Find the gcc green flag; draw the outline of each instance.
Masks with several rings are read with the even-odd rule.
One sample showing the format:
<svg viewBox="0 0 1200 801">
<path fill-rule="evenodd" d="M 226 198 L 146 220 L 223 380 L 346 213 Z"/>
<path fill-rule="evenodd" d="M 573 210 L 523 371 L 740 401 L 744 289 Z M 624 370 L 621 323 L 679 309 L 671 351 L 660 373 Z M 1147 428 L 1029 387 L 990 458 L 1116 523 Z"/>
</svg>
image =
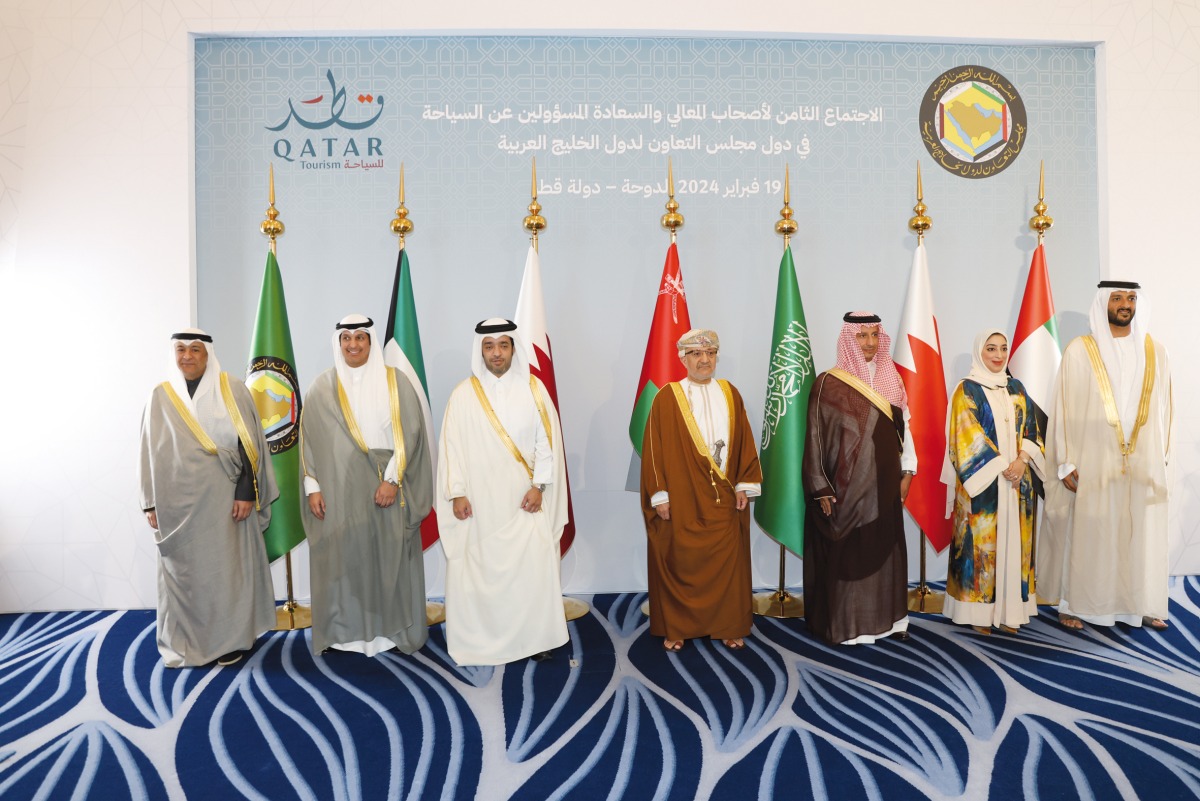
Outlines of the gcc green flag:
<svg viewBox="0 0 1200 801">
<path fill-rule="evenodd" d="M 761 497 L 754 504 L 754 518 L 765 533 L 798 555 L 802 555 L 805 506 L 802 471 L 806 432 L 808 400 L 815 376 L 811 348 L 791 251 L 789 246 L 784 252 L 779 273 L 760 453 L 763 480 Z"/>
<path fill-rule="evenodd" d="M 278 501 L 273 505 L 270 526 L 263 532 L 268 559 L 273 562 L 305 539 L 301 513 L 302 494 L 299 441 L 299 420 L 301 408 L 301 395 L 297 379 L 282 279 L 275 254 L 268 252 L 247 371 L 246 384 L 256 405 L 268 444 L 280 494 Z"/>
</svg>

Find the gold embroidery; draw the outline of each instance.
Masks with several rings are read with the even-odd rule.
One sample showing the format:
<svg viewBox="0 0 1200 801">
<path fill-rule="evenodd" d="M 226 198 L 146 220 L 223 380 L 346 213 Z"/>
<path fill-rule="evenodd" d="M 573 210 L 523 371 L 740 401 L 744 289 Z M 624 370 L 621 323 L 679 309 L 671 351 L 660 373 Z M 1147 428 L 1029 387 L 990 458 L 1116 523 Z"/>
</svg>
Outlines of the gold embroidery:
<svg viewBox="0 0 1200 801">
<path fill-rule="evenodd" d="M 717 488 L 716 477 L 732 487 L 732 484 L 723 471 L 716 464 L 699 430 L 682 386 L 680 382 L 670 382 L 670 386 L 675 396 L 676 402 L 697 451 L 709 461 L 710 483 L 717 494 L 717 503 L 721 503 Z M 718 385 L 725 396 L 730 419 L 729 427 L 730 435 L 729 453 L 733 452 L 732 442 L 735 429 L 733 417 L 734 407 L 732 400 L 732 393 L 727 381 L 718 378 Z"/>
<path fill-rule="evenodd" d="M 474 390 L 487 418 L 495 431 L 516 461 L 520 463 L 532 481 L 533 471 L 501 423 L 487 398 L 481 383 L 477 377 L 472 376 L 471 381 Z"/>
<path fill-rule="evenodd" d="M 163 382 L 161 386 L 176 410 L 204 450 L 211 455 L 217 455 L 217 445 L 202 428 L 193 413 L 183 402 L 169 382 Z"/>
<path fill-rule="evenodd" d="M 891 420 L 893 419 L 892 405 L 870 386 L 852 374 L 840 368 L 835 367 L 829 371 L 829 375 L 840 380 L 858 392 Z"/>
<path fill-rule="evenodd" d="M 227 373 L 221 372 L 220 379 L 221 392 L 232 422 L 249 461 L 252 475 L 252 481 L 255 494 L 255 509 L 261 512 L 261 504 L 257 479 L 258 452 L 238 408 L 231 389 Z"/>
<path fill-rule="evenodd" d="M 406 454 L 403 437 L 403 429 L 401 420 L 398 387 L 393 368 L 386 368 L 389 399 L 390 418 L 392 425 L 393 442 L 397 471 L 397 484 L 400 494 L 400 507 L 405 507 L 402 487 L 404 472 L 406 468 Z M 351 437 L 359 449 L 365 454 L 370 453 L 349 403 L 348 397 L 339 378 L 335 376 L 339 405 Z M 377 476 L 382 484 L 384 479 L 381 469 L 376 465 Z"/>
<path fill-rule="evenodd" d="M 1150 402 L 1156 368 L 1156 354 L 1151 337 L 1147 334 L 1144 341 L 1145 363 L 1141 392 L 1132 434 L 1127 442 L 1124 432 L 1111 383 L 1096 341 L 1092 335 L 1086 335 L 1082 337 L 1099 389 L 1104 406 L 1108 424 L 1115 429 L 1123 461 L 1122 472 L 1124 473 L 1128 464 L 1128 457 L 1135 451 L 1140 430 L 1148 419 Z"/>
</svg>

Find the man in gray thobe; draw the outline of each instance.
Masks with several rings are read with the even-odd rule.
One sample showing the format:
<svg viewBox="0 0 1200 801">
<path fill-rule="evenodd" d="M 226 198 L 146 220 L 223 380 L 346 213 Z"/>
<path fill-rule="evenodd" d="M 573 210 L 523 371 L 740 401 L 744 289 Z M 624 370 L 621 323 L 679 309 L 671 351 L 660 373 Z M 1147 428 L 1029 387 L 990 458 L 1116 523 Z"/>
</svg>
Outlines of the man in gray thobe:
<svg viewBox="0 0 1200 801">
<path fill-rule="evenodd" d="M 234 664 L 275 621 L 273 589 L 262 533 L 270 521 L 270 504 L 279 496 L 258 412 L 245 385 L 221 372 L 209 335 L 195 328 L 171 336 L 174 365 L 167 380 L 154 389 L 142 417 L 139 474 L 143 510 L 156 533 L 158 593 L 157 646 L 167 667 L 198 666 L 217 660 L 220 665 Z"/>
<path fill-rule="evenodd" d="M 316 654 L 330 647 L 372 655 L 394 648 L 409 654 L 421 648 L 428 638 L 420 525 L 432 506 L 432 476 L 428 438 L 417 394 L 403 373 L 387 366 L 370 318 L 352 314 L 336 325 L 333 337 L 334 367 L 319 375 L 308 391 L 301 421 L 304 479 L 308 513 L 305 526 L 310 547 L 312 606 L 312 648 Z"/>
</svg>

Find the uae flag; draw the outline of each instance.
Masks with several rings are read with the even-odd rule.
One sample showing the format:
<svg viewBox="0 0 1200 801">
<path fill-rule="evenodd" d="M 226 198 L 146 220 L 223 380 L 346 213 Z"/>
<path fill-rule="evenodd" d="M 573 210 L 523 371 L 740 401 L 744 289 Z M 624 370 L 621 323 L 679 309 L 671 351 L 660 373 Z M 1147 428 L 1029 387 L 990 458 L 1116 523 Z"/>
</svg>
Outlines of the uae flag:
<svg viewBox="0 0 1200 801">
<path fill-rule="evenodd" d="M 659 288 L 629 429 L 632 444 L 637 454 L 641 456 L 644 433 L 653 401 L 658 392 L 670 382 L 683 380 L 687 374 L 686 369 L 679 358 L 676 343 L 691 327 L 676 243 L 672 243 L 668 250 Z"/>
<path fill-rule="evenodd" d="M 905 506 L 937 552 L 942 551 L 952 539 L 952 522 L 946 515 L 947 486 L 940 477 L 947 449 L 946 432 L 947 393 L 936 317 L 934 311 L 925 247 L 922 240 L 915 251 L 900 327 L 895 342 L 893 357 L 908 397 L 912 438 L 918 461 L 917 475 L 912 482 Z"/>
<path fill-rule="evenodd" d="M 561 422 L 562 412 L 557 393 L 554 366 L 543 297 L 539 254 L 531 244 L 528 252 L 514 319 L 522 339 L 529 346 L 530 372 L 545 385 Z M 560 542 L 560 554 L 564 556 L 574 542 L 575 528 L 568 473 L 566 480 L 568 518 Z M 565 453 L 565 440 L 562 447 Z"/>
<path fill-rule="evenodd" d="M 815 376 L 810 342 L 790 246 L 784 252 L 779 273 L 760 453 L 763 480 L 761 497 L 754 503 L 754 518 L 763 531 L 797 555 L 803 555 L 805 496 L 798 488 L 802 487 L 802 467 L 806 433 L 808 400 Z"/>
<path fill-rule="evenodd" d="M 1061 351 L 1054 307 L 1043 245 L 1039 244 L 1034 252 L 1015 331 L 1012 340 L 1009 368 L 1012 375 L 1022 382 L 1033 401 L 1043 410 L 1048 409 L 1055 380 L 1061 360 Z"/>
<path fill-rule="evenodd" d="M 411 274 L 407 251 L 402 249 L 398 257 L 386 328 L 384 352 L 386 364 L 401 371 L 408 379 L 419 399 L 427 437 L 427 446 L 430 456 L 432 486 L 436 486 L 437 457 L 437 438 L 434 432 L 419 330 L 411 281 Z M 422 549 L 428 549 L 438 538 L 436 511 L 432 509 L 421 525 Z"/>
<path fill-rule="evenodd" d="M 285 554 L 306 538 L 301 516 L 303 498 L 299 448 L 299 420 L 301 408 L 301 395 L 297 378 L 282 278 L 275 254 L 268 251 L 247 370 L 246 383 L 256 406 L 268 445 L 280 495 L 273 507 L 270 524 L 263 534 L 268 557 L 271 562 Z"/>
</svg>

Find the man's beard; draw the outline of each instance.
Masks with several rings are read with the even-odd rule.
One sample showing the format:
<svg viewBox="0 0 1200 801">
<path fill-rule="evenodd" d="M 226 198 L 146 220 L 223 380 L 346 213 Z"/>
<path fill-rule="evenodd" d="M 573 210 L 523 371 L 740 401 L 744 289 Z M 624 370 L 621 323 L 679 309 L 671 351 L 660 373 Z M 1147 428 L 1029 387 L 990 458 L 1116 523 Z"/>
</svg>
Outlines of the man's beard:
<svg viewBox="0 0 1200 801">
<path fill-rule="evenodd" d="M 1115 312 L 1108 312 L 1108 322 L 1112 325 L 1119 327 L 1128 327 L 1132 322 L 1134 315 L 1131 313 L 1128 319 L 1122 320 Z"/>
</svg>

